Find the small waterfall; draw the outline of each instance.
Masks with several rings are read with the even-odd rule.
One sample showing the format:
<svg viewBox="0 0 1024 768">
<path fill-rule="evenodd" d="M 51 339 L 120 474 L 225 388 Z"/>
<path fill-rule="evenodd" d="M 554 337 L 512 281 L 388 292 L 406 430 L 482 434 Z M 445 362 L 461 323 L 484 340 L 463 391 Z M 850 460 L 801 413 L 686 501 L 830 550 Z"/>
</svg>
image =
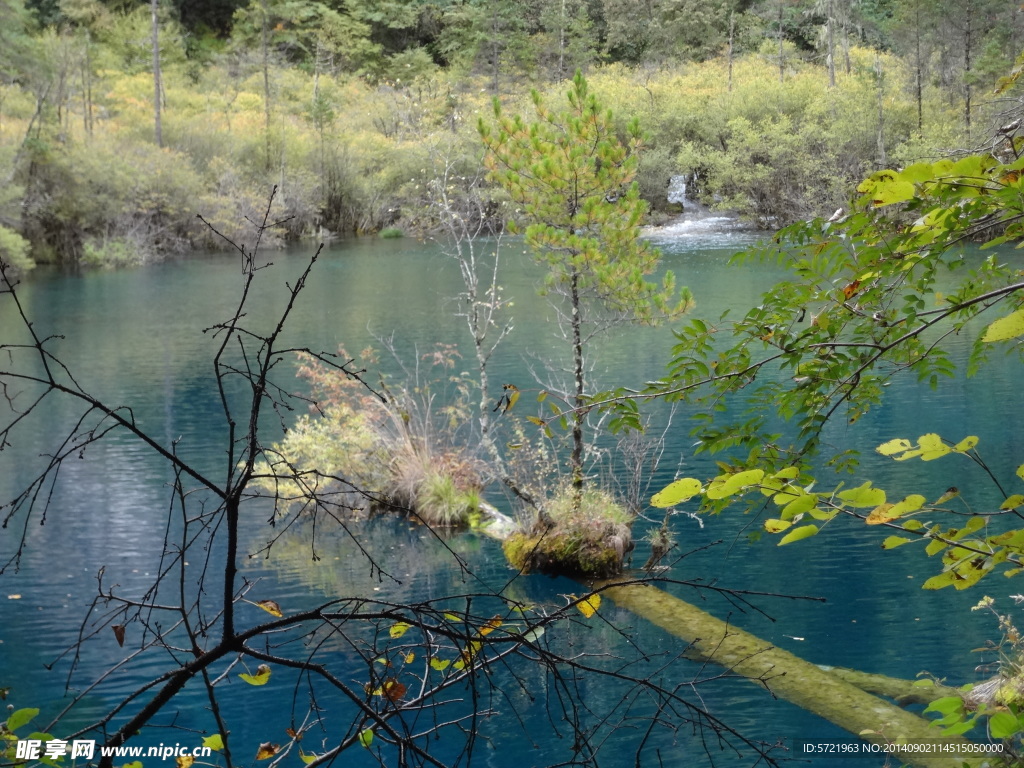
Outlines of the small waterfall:
<svg viewBox="0 0 1024 768">
<path fill-rule="evenodd" d="M 669 237 L 692 235 L 705 235 L 718 232 L 733 231 L 740 227 L 736 216 L 712 211 L 688 196 L 689 191 L 697 180 L 696 174 L 679 174 L 671 176 L 668 184 L 667 195 L 667 202 L 680 205 L 684 208 L 681 216 L 673 222 L 656 229 L 656 234 Z"/>
</svg>

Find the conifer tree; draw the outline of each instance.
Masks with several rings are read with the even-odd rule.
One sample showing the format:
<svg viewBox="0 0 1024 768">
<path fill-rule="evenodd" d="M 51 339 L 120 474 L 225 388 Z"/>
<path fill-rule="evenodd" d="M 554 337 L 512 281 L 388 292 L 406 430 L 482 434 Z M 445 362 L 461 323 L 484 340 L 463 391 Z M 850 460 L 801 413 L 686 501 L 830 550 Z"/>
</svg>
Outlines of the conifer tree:
<svg viewBox="0 0 1024 768">
<path fill-rule="evenodd" d="M 569 466 L 573 487 L 579 491 L 584 485 L 584 431 L 587 412 L 586 343 L 603 330 L 623 321 L 651 323 L 683 313 L 691 301 L 687 290 L 676 291 L 673 273 L 667 272 L 659 285 L 645 279 L 659 267 L 660 252 L 639 238 L 639 227 L 647 208 L 634 181 L 643 137 L 635 119 L 628 125 L 626 144 L 618 139 L 611 112 L 603 109 L 578 70 L 568 94 L 568 108 L 559 112 L 551 111 L 536 91 L 533 96 L 537 119 L 529 123 L 520 116 L 506 117 L 495 99 L 496 127 L 480 120 L 479 129 L 487 151 L 486 161 L 492 180 L 505 189 L 519 208 L 521 221 L 526 224 L 525 238 L 537 261 L 548 267 L 545 291 L 554 297 L 571 351 L 573 383 L 567 398 L 571 411 L 572 449 Z"/>
</svg>

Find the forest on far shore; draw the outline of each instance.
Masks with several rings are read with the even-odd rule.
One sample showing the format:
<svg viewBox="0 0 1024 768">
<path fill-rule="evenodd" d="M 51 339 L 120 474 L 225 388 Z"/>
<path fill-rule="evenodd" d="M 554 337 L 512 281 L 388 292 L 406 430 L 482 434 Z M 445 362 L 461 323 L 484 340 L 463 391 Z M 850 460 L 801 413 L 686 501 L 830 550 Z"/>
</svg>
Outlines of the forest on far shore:
<svg viewBox="0 0 1024 768">
<path fill-rule="evenodd" d="M 223 245 L 215 232 L 237 239 L 262 212 L 273 185 L 286 222 L 273 231 L 276 241 L 376 233 L 421 235 L 436 229 L 439 184 L 467 217 L 502 219 L 506 198 L 483 179 L 478 122 L 492 120 L 495 96 L 508 112 L 529 112 L 529 92 L 561 93 L 575 70 L 580 69 L 622 128 L 636 117 L 647 135 L 637 181 L 655 224 L 672 213 L 665 197 L 669 175 L 688 174 L 691 196 L 771 228 L 845 206 L 857 182 L 876 169 L 989 147 L 1006 121 L 1005 105 L 993 91 L 1024 43 L 1024 10 L 1009 0 L 594 0 L 149 0 L 0 0 L 0 256 L 23 270 L 38 262 L 69 266 L 135 264 L 190 250 Z"/>
</svg>

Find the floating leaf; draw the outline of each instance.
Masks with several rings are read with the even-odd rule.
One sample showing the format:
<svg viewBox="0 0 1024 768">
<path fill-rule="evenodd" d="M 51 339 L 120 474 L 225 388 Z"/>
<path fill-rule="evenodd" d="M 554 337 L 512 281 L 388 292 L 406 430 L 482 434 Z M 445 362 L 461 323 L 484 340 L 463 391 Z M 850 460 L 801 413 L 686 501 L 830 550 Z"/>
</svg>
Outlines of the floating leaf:
<svg viewBox="0 0 1024 768">
<path fill-rule="evenodd" d="M 273 616 L 279 618 L 283 617 L 283 613 L 278 603 L 273 600 L 268 599 L 255 602 L 254 604 Z"/>
<path fill-rule="evenodd" d="M 576 606 L 586 619 L 592 617 L 599 609 L 601 602 L 601 596 L 598 594 L 593 594 L 585 599 L 578 602 Z"/>
<path fill-rule="evenodd" d="M 191 768 L 195 762 L 195 757 L 190 755 L 184 755 L 176 757 L 175 762 L 178 768 Z"/>
<path fill-rule="evenodd" d="M 31 721 L 34 717 L 38 715 L 40 711 L 38 708 L 25 708 L 14 711 L 7 719 L 7 730 L 11 732 L 16 730 Z"/>
<path fill-rule="evenodd" d="M 410 624 L 403 622 L 399 622 L 390 627 L 389 631 L 391 639 L 396 639 L 400 638 L 411 628 Z"/>
<path fill-rule="evenodd" d="M 262 664 L 257 667 L 256 675 L 252 675 L 245 673 L 238 675 L 242 680 L 254 686 L 261 686 L 266 684 L 270 678 L 271 674 L 271 669 L 267 664 Z"/>
<path fill-rule="evenodd" d="M 653 495 L 650 502 L 653 507 L 664 508 L 673 506 L 687 500 L 700 493 L 703 484 L 698 480 L 693 478 L 683 478 L 673 482 L 657 493 Z"/>
<path fill-rule="evenodd" d="M 437 671 L 443 671 L 451 664 L 451 660 L 439 659 L 441 658 L 433 657 L 430 660 L 430 667 Z"/>
<path fill-rule="evenodd" d="M 365 729 L 359 733 L 358 739 L 360 744 L 365 748 L 369 749 L 373 742 L 374 737 L 374 733 L 372 729 Z"/>
<path fill-rule="evenodd" d="M 120 647 L 123 647 L 125 638 L 125 633 L 126 629 L 125 625 L 112 625 L 111 628 L 115 636 L 116 641 Z"/>
<path fill-rule="evenodd" d="M 256 760 L 263 760 L 268 759 L 276 755 L 280 750 L 280 745 L 274 744 L 269 742 L 265 742 L 260 745 L 256 755 Z"/>
<path fill-rule="evenodd" d="M 1009 340 L 1024 335 L 1024 309 L 1020 309 L 1005 317 L 996 320 L 987 327 L 980 341 L 989 343 Z"/>
<path fill-rule="evenodd" d="M 791 527 L 793 523 L 789 521 L 778 519 L 766 519 L 763 526 L 766 531 L 770 533 L 779 533 Z"/>
<path fill-rule="evenodd" d="M 202 745 L 212 750 L 217 751 L 223 750 L 224 746 L 224 742 L 221 734 L 217 733 L 202 739 Z"/>
<path fill-rule="evenodd" d="M 794 529 L 787 534 L 778 542 L 778 546 L 782 546 L 794 542 L 814 536 L 819 532 L 819 528 L 815 525 L 810 525 L 802 526 Z"/>
</svg>

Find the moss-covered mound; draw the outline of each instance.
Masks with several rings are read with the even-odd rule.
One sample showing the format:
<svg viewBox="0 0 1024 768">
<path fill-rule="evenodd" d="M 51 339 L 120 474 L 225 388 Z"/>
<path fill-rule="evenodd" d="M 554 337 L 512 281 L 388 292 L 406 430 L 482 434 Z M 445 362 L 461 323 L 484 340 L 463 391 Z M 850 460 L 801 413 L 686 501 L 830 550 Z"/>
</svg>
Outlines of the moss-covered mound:
<svg viewBox="0 0 1024 768">
<path fill-rule="evenodd" d="M 505 541 L 503 547 L 507 559 L 516 569 L 579 578 L 606 578 L 621 573 L 625 556 L 634 548 L 630 528 L 633 519 L 609 493 L 595 488 L 588 488 L 577 495 L 570 489 L 564 489 L 549 502 L 544 520 L 538 520 L 529 531 L 512 533 Z"/>
</svg>

